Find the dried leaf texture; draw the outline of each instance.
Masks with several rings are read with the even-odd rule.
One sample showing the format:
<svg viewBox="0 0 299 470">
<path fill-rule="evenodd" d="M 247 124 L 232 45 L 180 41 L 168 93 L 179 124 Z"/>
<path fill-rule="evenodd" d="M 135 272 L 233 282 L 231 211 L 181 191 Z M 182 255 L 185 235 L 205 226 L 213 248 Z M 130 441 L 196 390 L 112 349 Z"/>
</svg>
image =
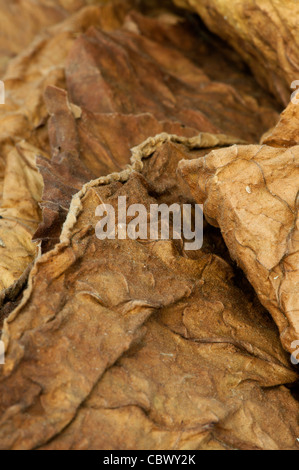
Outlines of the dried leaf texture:
<svg viewBox="0 0 299 470">
<path fill-rule="evenodd" d="M 298 321 L 299 303 L 299 277 L 298 273 L 299 259 L 298 207 L 299 155 L 298 146 L 287 149 L 276 148 L 265 146 L 236 146 L 226 149 L 216 150 L 202 158 L 192 162 L 184 161 L 179 164 L 181 173 L 189 184 L 194 196 L 198 202 L 204 203 L 205 215 L 210 223 L 220 227 L 225 241 L 232 257 L 244 271 L 263 304 L 272 315 L 280 330 L 282 343 L 287 351 L 294 352 L 293 341 L 299 340 L 299 325 Z"/>
<path fill-rule="evenodd" d="M 288 147 L 297 146 L 299 143 L 299 134 L 298 130 L 299 124 L 299 108 L 298 103 L 292 101 L 282 113 L 280 117 L 279 121 L 275 127 L 266 132 L 262 139 L 262 143 L 275 147 Z"/>
<path fill-rule="evenodd" d="M 298 404 L 284 385 L 298 379 L 282 349 L 274 325 L 259 303 L 232 284 L 233 270 L 225 261 L 211 253 L 199 252 L 196 259 L 189 259 L 178 242 L 166 241 L 98 240 L 95 236 L 95 208 L 102 202 L 112 204 L 117 211 L 118 196 L 127 195 L 128 204 L 141 203 L 148 206 L 156 201 L 148 192 L 148 182 L 140 175 L 133 172 L 126 183 L 124 172 L 117 182 L 116 175 L 89 183 L 74 198 L 62 236 L 63 242 L 37 261 L 31 273 L 29 287 L 21 304 L 5 323 L 3 338 L 7 349 L 6 365 L 0 371 L 1 448 L 18 449 L 46 448 L 51 449 L 225 449 L 230 448 L 247 449 L 280 448 L 297 449 L 298 421 Z M 152 149 L 151 141 L 142 150 L 146 157 Z"/>
<path fill-rule="evenodd" d="M 141 7 L 149 16 L 140 13 L 138 1 L 100 2 L 98 6 L 84 6 L 90 1 L 38 1 L 32 15 L 33 1 L 0 4 L 0 13 L 10 20 L 12 10 L 32 17 L 14 45 L 10 44 L 18 25 L 3 31 L 3 49 L 9 40 L 8 56 L 12 56 L 29 44 L 5 69 L 6 105 L 0 108 L 0 307 L 0 326 L 5 347 L 5 365 L 0 367 L 0 449 L 248 449 L 299 450 L 299 405 L 294 392 L 299 375 L 289 359 L 290 342 L 298 337 L 298 164 L 295 126 L 286 131 L 290 114 L 298 111 L 288 107 L 277 126 L 279 106 L 257 84 L 234 51 L 206 31 L 194 16 L 179 17 L 176 9 L 167 10 L 154 0 Z M 152 203 L 205 203 L 205 238 L 202 250 L 185 252 L 183 233 L 181 240 L 98 240 L 95 234 L 97 205 L 110 204 L 117 212 L 119 196 L 127 196 L 127 205 L 142 204 L 149 210 Z M 269 88 L 285 100 L 285 82 L 289 69 L 280 70 L 285 49 L 280 43 L 273 54 L 261 55 L 254 71 L 264 86 L 264 59 L 271 56 Z M 254 286 L 256 293 L 229 256 L 228 249 Z M 239 43 L 246 60 L 251 38 Z M 37 244 L 32 242 L 34 232 L 44 254 L 37 252 Z M 293 52 L 289 48 L 290 68 L 294 67 Z M 30 270 L 28 287 L 19 298 Z M 264 146 L 254 145 L 263 133 Z M 215 227 L 221 227 L 226 245 Z M 237 40 L 232 27 L 232 46 Z M 291 29 L 286 22 L 286 38 Z M 283 347 L 275 323 L 279 326 Z"/>
<path fill-rule="evenodd" d="M 109 32 L 92 27 L 77 39 L 71 50 L 66 64 L 67 94 L 61 90 L 48 88 L 45 97 L 50 117 L 49 126 L 52 160 L 39 159 L 39 167 L 44 179 L 45 187 L 43 198 L 43 222 L 35 235 L 36 239 L 43 241 L 43 250 L 47 251 L 57 243 L 72 195 L 86 182 L 93 178 L 123 169 L 129 162 L 130 148 L 140 143 L 148 137 L 164 132 L 189 137 L 202 132 L 225 133 L 254 142 L 260 136 L 261 130 L 273 125 L 278 117 L 270 98 L 264 96 L 247 75 L 231 61 L 227 63 L 216 49 L 196 34 L 193 23 L 178 20 L 175 16 L 148 18 L 133 10 L 126 18 L 122 27 Z M 219 82 L 220 70 L 227 70 L 224 83 Z"/>
<path fill-rule="evenodd" d="M 165 25 L 162 20 L 148 19 L 136 13 L 132 13 L 125 22 L 121 30 L 105 32 L 92 28 L 78 39 L 70 53 L 66 70 L 67 83 L 70 101 L 93 112 L 100 113 L 112 113 L 117 112 L 125 114 L 151 113 L 159 120 L 171 119 L 203 132 L 221 132 L 251 141 L 256 140 L 260 134 L 261 128 L 268 125 L 276 119 L 266 102 L 262 102 L 261 109 L 255 100 L 245 92 L 241 83 L 246 75 L 240 70 L 235 89 L 230 85 L 216 81 L 208 76 L 195 58 L 194 50 L 200 51 L 200 62 L 216 62 L 220 54 L 212 51 L 212 47 L 207 46 L 199 36 L 188 34 L 189 23 Z M 259 130 L 252 116 L 259 119 Z M 178 47 L 178 37 L 183 39 Z M 229 75 L 229 66 L 225 66 Z M 212 52 L 213 59 L 208 58 Z M 239 119 L 244 123 L 240 125 Z"/>
<path fill-rule="evenodd" d="M 48 85 L 54 85 L 65 87 L 64 66 L 68 53 L 78 34 L 94 23 L 108 29 L 120 25 L 122 16 L 124 17 L 130 5 L 116 4 L 99 7 L 86 7 L 61 23 L 43 32 L 9 67 L 4 78 L 6 95 L 6 104 L 0 107 L 1 134 L 0 139 L 0 217 L 0 254 L 0 299 L 5 295 L 5 291 L 18 281 L 27 267 L 37 255 L 37 245 L 32 242 L 32 237 L 36 230 L 41 219 L 41 215 L 38 205 L 41 199 L 43 183 L 40 175 L 37 171 L 35 161 L 37 154 L 49 160 L 50 148 L 47 127 L 48 112 L 44 103 L 44 92 Z"/>
<path fill-rule="evenodd" d="M 66 218 L 72 196 L 82 188 L 83 184 L 100 175 L 107 175 L 112 172 L 126 167 L 130 161 L 130 148 L 147 139 L 149 135 L 154 136 L 163 132 L 174 134 L 195 135 L 197 130 L 190 128 L 184 128 L 177 122 L 166 121 L 162 122 L 157 120 L 149 113 L 134 115 L 126 115 L 117 113 L 109 114 L 92 113 L 83 108 L 70 105 L 66 92 L 57 88 L 48 88 L 46 94 L 46 100 L 51 117 L 49 124 L 49 134 L 52 151 L 52 161 L 38 156 L 37 162 L 45 183 L 43 198 L 43 222 L 36 233 L 34 238 L 43 240 L 43 248 L 47 250 L 56 244 L 59 240 L 62 225 Z"/>
<path fill-rule="evenodd" d="M 42 180 L 41 176 L 38 172 L 35 163 L 35 155 L 36 149 L 23 142 L 22 142 L 9 152 L 5 171 L 5 175 L 3 189 L 3 197 L 0 212 L 0 291 L 4 290 L 11 286 L 22 274 L 35 257 L 37 253 L 37 248 L 31 241 L 37 222 L 40 218 L 40 209 L 38 204 L 40 200 L 40 196 L 42 189 Z"/>
<path fill-rule="evenodd" d="M 299 13 L 299 6 L 297 0 L 265 0 L 261 1 L 255 0 L 233 0 L 229 2 L 225 0 L 173 0 L 176 5 L 187 8 L 198 13 L 210 30 L 228 42 L 249 65 L 260 83 L 273 93 L 285 105 L 289 104 L 291 83 L 298 78 L 298 66 L 299 62 L 297 24 Z"/>
<path fill-rule="evenodd" d="M 84 0 L 39 0 L 38 2 L 33 0 L 9 1 L 1 0 L 0 5 L 0 19 L 1 25 L 0 40 L 1 44 L 0 49 L 0 70 L 2 74 L 10 59 L 22 51 L 35 37 L 38 33 L 46 27 L 64 20 L 69 14 L 76 11 L 91 2 Z"/>
</svg>

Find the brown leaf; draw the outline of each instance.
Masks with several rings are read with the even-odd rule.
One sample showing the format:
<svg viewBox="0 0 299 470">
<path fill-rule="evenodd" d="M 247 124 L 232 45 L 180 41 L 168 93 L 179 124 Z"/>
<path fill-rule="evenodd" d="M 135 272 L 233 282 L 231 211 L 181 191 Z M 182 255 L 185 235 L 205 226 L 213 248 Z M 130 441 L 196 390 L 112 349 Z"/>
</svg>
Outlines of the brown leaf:
<svg viewBox="0 0 299 470">
<path fill-rule="evenodd" d="M 46 92 L 46 100 L 51 117 L 49 123 L 49 134 L 52 152 L 52 161 L 39 156 L 38 165 L 44 180 L 45 186 L 43 197 L 43 222 L 36 233 L 34 238 L 43 240 L 43 249 L 47 250 L 55 245 L 59 240 L 62 225 L 65 220 L 71 200 L 73 195 L 80 190 L 84 183 L 101 175 L 105 175 L 123 168 L 130 162 L 130 149 L 149 137 L 165 132 L 172 134 L 195 135 L 197 130 L 181 126 L 177 121 L 158 121 L 149 113 L 135 115 L 115 114 L 103 114 L 93 113 L 77 107 L 78 113 L 77 118 L 74 114 L 74 110 L 68 100 L 66 92 L 60 89 L 49 87 Z"/>
<path fill-rule="evenodd" d="M 161 20 L 152 20 L 153 24 L 148 25 L 148 20 L 135 13 L 128 17 L 122 29 L 109 32 L 105 32 L 95 28 L 91 28 L 77 40 L 69 55 L 66 70 L 67 83 L 70 101 L 95 113 L 113 113 L 134 114 L 148 112 L 152 114 L 159 120 L 171 119 L 203 132 L 220 132 L 250 141 L 256 141 L 263 127 L 270 127 L 270 119 L 274 124 L 276 117 L 267 105 L 261 109 L 255 99 L 247 94 L 240 84 L 244 79 L 244 71 L 236 71 L 236 87 L 210 78 L 203 70 L 202 65 L 211 53 L 215 62 L 220 54 L 212 51 L 213 44 L 208 48 L 200 37 L 193 35 L 193 52 L 190 51 L 190 33 L 186 35 L 178 36 L 190 26 L 187 21 L 184 25 L 165 26 Z M 194 57 L 194 49 L 202 52 L 201 63 Z M 183 37 L 179 48 L 173 38 L 176 32 L 177 37 Z M 168 42 L 160 40 L 168 32 Z M 155 25 L 155 36 L 152 30 Z M 247 84 L 252 86 L 249 79 Z M 263 121 L 268 118 L 268 122 Z"/>
<path fill-rule="evenodd" d="M 117 209 L 118 196 L 127 195 L 127 204 L 142 203 L 148 206 L 156 200 L 148 194 L 146 179 L 135 173 L 125 182 L 101 179 L 87 184 L 74 199 L 62 235 L 63 242 L 36 262 L 22 303 L 6 321 L 3 335 L 6 345 L 6 363 L 0 370 L 1 447 L 19 449 L 45 448 L 116 449 L 154 449 L 237 448 L 241 449 L 284 448 L 296 449 L 298 404 L 283 385 L 298 379 L 280 345 L 276 329 L 259 304 L 232 284 L 233 271 L 227 263 L 213 254 L 199 253 L 196 260 L 189 259 L 173 241 L 140 242 L 129 240 L 97 240 L 94 231 L 96 206 L 103 202 L 111 204 Z M 150 153 L 151 141 L 142 149 L 146 156 Z"/>
<path fill-rule="evenodd" d="M 274 94 L 285 106 L 290 102 L 290 87 L 293 81 L 298 79 L 298 65 L 299 59 L 298 50 L 297 20 L 299 13 L 299 4 L 291 0 L 265 0 L 261 2 L 254 0 L 233 0 L 229 2 L 225 0 L 173 0 L 176 5 L 187 8 L 198 13 L 209 29 L 229 43 L 248 64 L 254 73 L 258 81 Z"/>
<path fill-rule="evenodd" d="M 65 86 L 64 72 L 63 67 L 68 53 L 78 34 L 91 25 L 96 24 L 109 28 L 119 25 L 129 6 L 114 4 L 114 6 L 86 7 L 63 22 L 44 31 L 9 67 L 4 78 L 6 95 L 6 104 L 0 106 L 1 135 L 0 140 L 0 201 L 1 205 L 0 218 L 0 307 L 7 290 L 19 281 L 28 266 L 34 259 L 37 253 L 37 245 L 31 241 L 41 219 L 41 215 L 38 205 L 42 195 L 42 181 L 35 164 L 37 154 L 48 161 L 50 152 L 49 139 L 45 129 L 48 115 L 43 99 L 43 94 L 48 85 Z M 36 19 L 41 9 L 45 12 L 54 8 L 47 3 L 37 6 Z M 17 4 L 16 9 L 27 8 L 31 11 L 33 7 L 32 1 Z M 67 2 L 66 8 L 76 8 L 84 3 L 80 2 Z M 65 16 L 66 12 L 60 8 L 58 11 Z M 7 5 L 3 15 L 7 15 Z M 20 283 L 25 283 L 21 278 Z M 58 6 L 56 1 L 55 10 Z M 27 45 L 25 40 L 23 46 Z"/>
<path fill-rule="evenodd" d="M 279 106 L 257 85 L 236 53 L 208 32 L 193 16 L 180 18 L 178 9 L 165 10 L 166 3 L 150 0 L 143 6 L 137 1 L 108 1 L 106 5 L 81 8 L 85 0 L 38 1 L 31 29 L 19 35 L 24 46 L 46 23 L 60 22 L 42 31 L 8 68 L 6 78 L 7 104 L 0 108 L 0 307 L 0 329 L 5 318 L 1 339 L 5 344 L 5 365 L 0 367 L 0 449 L 284 449 L 298 450 L 298 376 L 281 344 L 277 328 L 240 269 L 234 265 L 218 229 L 204 221 L 204 243 L 201 250 L 185 251 L 183 233 L 180 240 L 97 240 L 95 209 L 100 204 L 111 204 L 118 211 L 118 196 L 127 196 L 127 204 L 150 204 L 205 201 L 207 220 L 222 230 L 232 257 L 239 262 L 280 329 L 284 346 L 299 335 L 296 320 L 298 289 L 298 167 L 296 147 L 283 150 L 297 142 L 296 127 L 285 128 L 294 109 L 287 110 L 274 130 L 263 135 L 264 146 L 243 144 L 257 142 L 262 134 L 277 122 Z M 40 219 L 41 175 L 44 181 L 43 222 L 36 233 L 46 254 L 38 254 L 31 237 Z M 270 91 L 273 83 L 280 89 L 288 69 L 285 61 L 283 73 L 271 62 Z M 14 7 L 26 17 L 32 6 L 31 0 Z M 259 57 L 256 74 L 264 70 L 265 59 Z M 241 46 L 246 60 L 250 43 Z M 278 48 L 279 61 L 286 50 Z M 28 287 L 21 297 L 30 270 Z M 66 20 L 55 19 L 56 12 Z M 147 11 L 147 17 L 135 9 Z"/>
<path fill-rule="evenodd" d="M 163 18 L 147 18 L 133 11 L 125 19 L 123 28 L 108 32 L 92 28 L 75 42 L 67 61 L 66 71 L 68 94 L 61 90 L 48 87 L 45 98 L 50 117 L 49 126 L 52 160 L 39 159 L 38 163 L 44 179 L 45 187 L 43 199 L 43 222 L 34 237 L 42 241 L 43 251 L 47 251 L 58 242 L 60 233 L 72 196 L 83 184 L 91 179 L 122 169 L 129 163 L 130 148 L 142 142 L 148 137 L 164 132 L 190 137 L 200 132 L 217 133 L 223 132 L 254 140 L 264 126 L 272 125 L 276 118 L 270 99 L 260 96 L 261 106 L 247 93 L 255 89 L 250 79 L 233 63 L 227 65 L 221 54 L 195 34 L 193 26 L 186 21 L 181 22 L 175 17 L 173 21 Z M 218 83 L 219 75 L 216 71 L 217 67 L 228 68 L 228 73 L 234 70 L 234 83 Z M 194 53 L 194 43 L 201 54 L 200 59 Z M 205 66 L 212 79 L 203 70 Z"/>
<path fill-rule="evenodd" d="M 255 146 L 239 146 L 213 151 L 204 157 L 192 162 L 184 161 L 180 163 L 180 171 L 188 183 L 197 202 L 204 203 L 205 215 L 211 224 L 220 227 L 225 241 L 232 257 L 244 271 L 257 293 L 262 303 L 272 315 L 279 328 L 283 345 L 290 352 L 294 352 L 293 342 L 299 339 L 298 313 L 299 309 L 298 297 L 299 283 L 298 269 L 299 263 L 298 187 L 299 173 L 299 154 L 297 146 L 286 150 L 264 146 Z"/>
</svg>

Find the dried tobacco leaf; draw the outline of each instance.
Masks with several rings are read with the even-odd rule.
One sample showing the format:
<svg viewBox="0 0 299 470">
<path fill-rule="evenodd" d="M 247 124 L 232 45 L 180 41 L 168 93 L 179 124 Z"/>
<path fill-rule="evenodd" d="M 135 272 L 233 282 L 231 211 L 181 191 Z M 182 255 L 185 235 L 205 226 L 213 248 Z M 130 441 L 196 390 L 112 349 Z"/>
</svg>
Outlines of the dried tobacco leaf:
<svg viewBox="0 0 299 470">
<path fill-rule="evenodd" d="M 293 353 L 295 349 L 293 342 L 299 340 L 299 277 L 298 273 L 299 259 L 298 185 L 299 177 L 299 146 L 286 149 L 252 145 L 250 146 L 234 146 L 230 148 L 213 151 L 203 158 L 191 162 L 183 161 L 179 164 L 181 174 L 189 184 L 196 201 L 203 203 L 206 218 L 212 225 L 219 226 L 232 257 L 243 270 L 257 293 L 262 303 L 272 315 L 280 330 L 282 343 L 285 349 Z"/>
<path fill-rule="evenodd" d="M 92 24 L 96 24 L 108 29 L 119 26 L 130 5 L 114 3 L 115 4 L 99 7 L 86 7 L 60 24 L 53 26 L 39 36 L 32 45 L 23 52 L 8 68 L 5 77 L 6 104 L 0 107 L 1 134 L 0 139 L 0 201 L 1 205 L 0 214 L 0 246 L 1 259 L 0 264 L 0 305 L 6 290 L 19 280 L 27 267 L 34 259 L 37 253 L 37 245 L 31 241 L 41 218 L 38 203 L 41 199 L 42 191 L 41 175 L 36 171 L 35 158 L 40 154 L 45 160 L 49 159 L 50 148 L 46 125 L 48 114 L 43 97 L 44 91 L 48 85 L 66 86 L 63 67 L 67 56 L 77 34 L 82 32 Z M 23 2 L 21 6 L 28 7 L 30 2 Z M 68 1 L 68 9 L 73 6 Z"/>
<path fill-rule="evenodd" d="M 134 114 L 148 112 L 152 114 L 159 120 L 171 119 L 204 132 L 220 132 L 254 142 L 259 138 L 262 129 L 271 127 L 270 121 L 275 125 L 277 116 L 271 108 L 271 100 L 261 106 L 238 85 L 246 76 L 243 71 L 233 70 L 233 74 L 239 73 L 235 87 L 212 79 L 204 72 L 202 64 L 211 51 L 200 37 L 194 37 L 192 54 L 190 50 L 190 32 L 184 45 L 184 34 L 179 48 L 173 38 L 189 27 L 188 22 L 183 25 L 177 24 L 166 27 L 162 20 L 152 19 L 152 24 L 148 25 L 149 20 L 135 13 L 128 16 L 122 29 L 109 32 L 105 32 L 95 28 L 91 28 L 77 40 L 69 55 L 66 70 L 67 84 L 70 101 L 93 112 L 100 113 L 113 113 Z M 194 50 L 202 51 L 200 64 L 194 57 Z M 167 32 L 169 41 L 161 40 Z M 216 62 L 217 53 L 213 51 L 212 56 Z M 253 86 L 249 79 L 246 84 Z"/>
<path fill-rule="evenodd" d="M 40 200 L 40 196 L 42 189 L 42 180 L 41 176 L 38 172 L 35 163 L 35 157 L 37 149 L 24 142 L 20 142 L 8 155 L 7 163 L 5 169 L 5 176 L 4 180 L 2 202 L 0 210 L 0 292 L 9 287 L 20 277 L 30 263 L 35 257 L 37 252 L 37 248 L 32 242 L 32 236 L 40 218 L 40 209 L 38 204 Z"/>
<path fill-rule="evenodd" d="M 276 121 L 277 116 L 271 99 L 258 93 L 250 78 L 232 62 L 228 65 L 219 52 L 195 33 L 193 25 L 174 16 L 168 17 L 148 18 L 133 10 L 125 19 L 123 27 L 109 33 L 92 28 L 78 38 L 71 50 L 67 61 L 66 70 L 68 96 L 62 91 L 49 88 L 46 93 L 46 103 L 51 117 L 49 124 L 52 160 L 39 159 L 38 163 L 46 185 L 43 197 L 43 221 L 34 237 L 42 241 L 43 251 L 47 251 L 58 242 L 61 229 L 73 194 L 86 182 L 95 177 L 118 171 L 129 163 L 130 149 L 150 136 L 165 132 L 189 137 L 201 132 L 225 132 L 254 141 L 258 138 L 262 129 L 266 129 Z M 219 82 L 219 67 L 227 71 L 224 84 Z M 201 52 L 194 55 L 194 49 Z"/>
<path fill-rule="evenodd" d="M 31 274 L 29 287 L 21 304 L 5 323 L 3 338 L 6 344 L 6 363 L 0 372 L 1 447 L 17 449 L 45 448 L 50 449 L 164 449 L 221 449 L 228 448 L 251 449 L 298 449 L 296 438 L 299 430 L 297 421 L 298 405 L 284 385 L 295 381 L 297 377 L 281 347 L 275 326 L 258 303 L 234 286 L 232 268 L 218 256 L 199 252 L 196 260 L 190 258 L 175 241 L 98 240 L 94 233 L 96 207 L 103 202 L 112 204 L 117 211 L 118 197 L 126 195 L 128 204 L 141 203 L 148 206 L 156 201 L 148 192 L 148 182 L 134 171 L 125 183 L 130 171 L 88 183 L 73 200 L 60 244 L 37 261 Z M 141 148 L 142 156 L 149 157 L 158 142 L 152 139 Z"/>
<path fill-rule="evenodd" d="M 173 0 L 176 5 L 187 8 L 198 13 L 209 29 L 229 43 L 248 64 L 259 82 L 274 94 L 286 106 L 290 101 L 290 87 L 293 81 L 298 79 L 298 66 L 299 62 L 297 24 L 299 13 L 299 3 L 295 0 L 265 0 L 261 2 L 257 0 L 208 0 Z"/>
<path fill-rule="evenodd" d="M 275 127 L 266 132 L 261 142 L 270 146 L 279 147 L 291 147 L 299 144 L 299 109 L 297 99 L 295 96 L 294 98 L 296 101 L 290 103 L 287 107 L 282 113 L 279 121 Z"/>
<path fill-rule="evenodd" d="M 43 28 L 59 22 L 65 19 L 70 13 L 75 11 L 87 4 L 92 3 L 85 0 L 39 0 L 38 2 L 33 0 L 20 0 L 16 2 L 9 2 L 2 0 L 0 2 L 0 21 L 1 25 L 0 40 L 1 45 L 0 48 L 0 70 L 2 74 L 10 59 L 23 50 L 35 37 Z"/>
<path fill-rule="evenodd" d="M 244 145 L 243 139 L 253 143 L 278 120 L 277 105 L 251 78 L 236 54 L 201 28 L 194 18 L 179 19 L 176 11 L 165 12 L 156 0 L 148 0 L 152 18 L 139 14 L 134 1 L 108 2 L 107 6 L 87 7 L 44 32 L 7 69 L 8 102 L 1 111 L 0 166 L 0 252 L 0 299 L 10 300 L 0 312 L 0 321 L 17 305 L 30 263 L 36 256 L 36 246 L 30 241 L 40 219 L 39 200 L 44 179 L 43 222 L 36 233 L 45 251 L 55 248 L 35 261 L 24 296 L 4 324 L 3 336 L 6 348 L 6 364 L 0 368 L 0 449 L 298 449 L 298 402 L 291 392 L 299 378 L 280 342 L 276 326 L 241 273 L 236 270 L 218 230 L 206 224 L 203 250 L 185 252 L 183 239 L 166 241 L 98 240 L 95 235 L 95 209 L 101 203 L 111 204 L 117 210 L 119 196 L 127 196 L 127 204 L 149 204 L 205 201 L 208 222 L 221 227 L 230 252 L 240 264 L 280 328 L 285 349 L 291 339 L 298 338 L 296 315 L 298 292 L 298 176 L 297 147 L 287 150 L 273 148 L 297 144 L 295 125 L 285 136 L 285 127 L 291 112 L 287 109 L 277 127 L 262 138 L 270 146 Z M 278 88 L 286 75 L 279 72 L 272 80 Z M 51 2 L 39 2 L 36 16 L 45 9 Z M 77 1 L 60 2 L 74 9 Z M 244 177 L 250 181 L 243 194 Z M 260 232 L 270 237 L 258 241 Z M 240 235 L 236 242 L 230 228 Z M 35 169 L 36 154 L 41 175 Z M 210 166 L 202 173 L 201 162 Z M 208 185 L 199 189 L 198 180 Z M 252 207 L 246 203 L 250 194 Z M 259 275 L 257 283 L 250 278 Z"/>
<path fill-rule="evenodd" d="M 154 136 L 163 132 L 188 136 L 197 135 L 197 130 L 185 127 L 183 129 L 180 123 L 173 121 L 157 121 L 151 114 L 147 113 L 134 115 L 93 113 L 70 104 L 66 92 L 60 89 L 49 87 L 46 92 L 46 100 L 51 117 L 49 121 L 49 135 L 52 152 L 52 161 L 38 156 L 37 162 L 44 180 L 45 186 L 43 197 L 43 222 L 39 227 L 35 235 L 35 239 L 43 240 L 43 249 L 46 251 L 58 242 L 62 225 L 65 221 L 69 206 L 73 195 L 81 189 L 84 184 L 100 175 L 106 175 L 114 171 L 118 171 L 126 166 L 130 160 L 130 148 L 145 140 L 150 135 Z"/>
</svg>

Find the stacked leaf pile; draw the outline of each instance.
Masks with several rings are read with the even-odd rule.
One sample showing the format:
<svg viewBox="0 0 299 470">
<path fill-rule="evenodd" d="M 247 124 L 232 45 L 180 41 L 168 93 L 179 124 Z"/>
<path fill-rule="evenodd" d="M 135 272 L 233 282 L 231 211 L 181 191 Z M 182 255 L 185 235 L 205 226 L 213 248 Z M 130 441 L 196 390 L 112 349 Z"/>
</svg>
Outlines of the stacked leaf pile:
<svg viewBox="0 0 299 470">
<path fill-rule="evenodd" d="M 0 2 L 1 38 L 0 68 L 7 101 L 0 108 L 0 330 L 5 349 L 5 364 L 0 366 L 0 449 L 96 449 L 299 450 L 299 373 L 291 360 L 299 346 L 299 105 L 290 100 L 292 82 L 299 78 L 298 34 L 299 6 L 295 0 L 238 0 L 177 0 L 166 2 L 119 0 L 103 1 L 63 0 Z M 142 204 L 149 210 L 151 204 L 203 204 L 205 217 L 203 248 L 188 252 L 182 240 L 98 239 L 95 234 L 97 205 L 110 204 L 117 213 L 119 196 L 127 197 L 127 204 Z"/>
</svg>

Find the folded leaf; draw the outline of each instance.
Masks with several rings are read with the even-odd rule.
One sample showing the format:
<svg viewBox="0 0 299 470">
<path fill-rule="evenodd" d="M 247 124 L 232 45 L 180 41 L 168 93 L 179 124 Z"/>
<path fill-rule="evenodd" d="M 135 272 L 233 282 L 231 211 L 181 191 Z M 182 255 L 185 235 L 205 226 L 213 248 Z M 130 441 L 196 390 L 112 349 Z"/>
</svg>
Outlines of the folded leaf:
<svg viewBox="0 0 299 470">
<path fill-rule="evenodd" d="M 148 192 L 146 179 L 133 172 L 126 183 L 124 174 L 88 183 L 73 200 L 62 236 L 62 242 L 36 262 L 23 301 L 5 323 L 3 338 L 6 345 L 6 362 L 0 371 L 1 448 L 22 449 L 42 448 L 53 449 L 161 449 L 165 448 L 184 449 L 236 448 L 241 449 L 298 449 L 296 437 L 299 430 L 297 421 L 298 405 L 284 385 L 295 381 L 297 377 L 280 345 L 275 326 L 258 303 L 232 284 L 233 270 L 225 261 L 211 253 L 201 253 L 193 260 L 173 241 L 98 240 L 95 235 L 95 209 L 100 203 L 111 204 L 117 212 L 118 196 L 126 196 L 128 205 L 142 202 L 147 208 L 156 201 Z M 151 146 L 150 142 L 140 152 L 149 155 Z"/>
<path fill-rule="evenodd" d="M 228 42 L 248 64 L 259 82 L 274 94 L 285 106 L 289 103 L 291 93 L 290 89 L 292 82 L 298 79 L 298 64 L 299 60 L 298 49 L 297 21 L 299 13 L 299 6 L 297 0 L 265 0 L 261 2 L 257 0 L 233 0 L 229 2 L 225 0 L 173 0 L 176 5 L 187 8 L 198 13 L 210 30 Z"/>
<path fill-rule="evenodd" d="M 204 203 L 205 216 L 212 225 L 219 226 L 232 257 L 244 271 L 264 306 L 269 310 L 278 326 L 284 347 L 293 354 L 295 349 L 293 341 L 299 341 L 299 277 L 298 273 L 299 261 L 298 187 L 299 175 L 299 150 L 297 146 L 287 149 L 253 145 L 251 146 L 234 146 L 230 148 L 213 151 L 203 158 L 191 162 L 183 161 L 179 164 L 181 173 L 188 183 L 197 202 Z"/>
</svg>

